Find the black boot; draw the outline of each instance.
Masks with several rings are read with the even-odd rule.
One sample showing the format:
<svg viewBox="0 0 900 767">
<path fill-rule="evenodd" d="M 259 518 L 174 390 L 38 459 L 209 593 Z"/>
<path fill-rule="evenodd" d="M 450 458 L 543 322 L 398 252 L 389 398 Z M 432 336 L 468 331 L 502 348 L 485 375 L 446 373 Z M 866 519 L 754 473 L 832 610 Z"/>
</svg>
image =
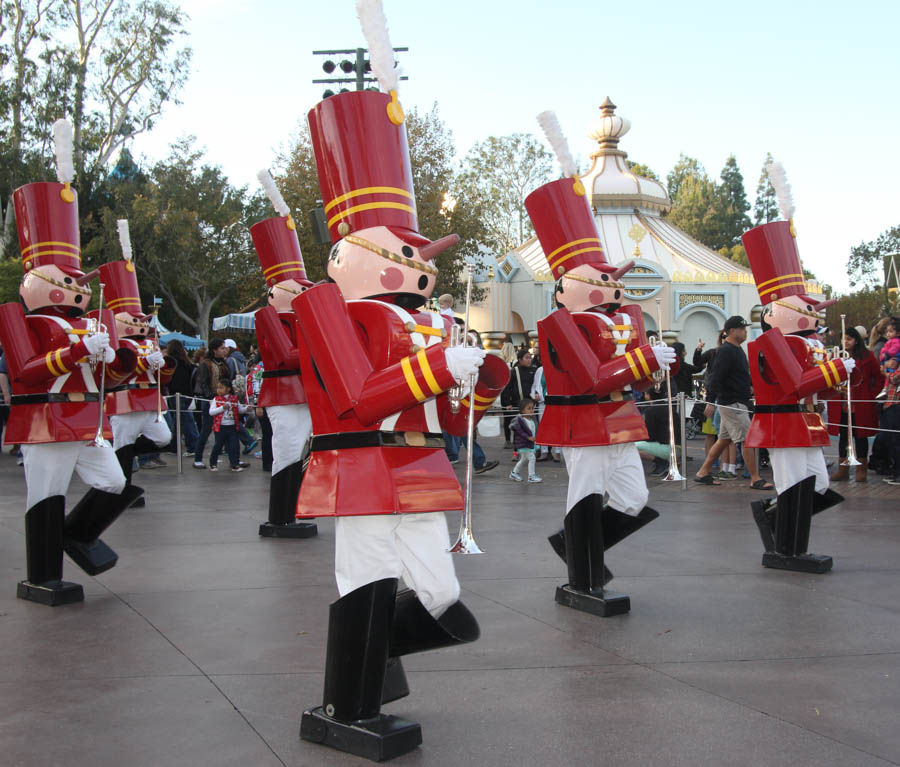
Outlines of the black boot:
<svg viewBox="0 0 900 767">
<path fill-rule="evenodd" d="M 755 501 L 751 503 L 751 508 L 754 520 L 759 530 L 762 541 L 766 552 L 773 552 L 775 548 L 774 530 L 777 505 L 777 498 L 773 497 Z"/>
<path fill-rule="evenodd" d="M 561 529 L 547 538 L 551 546 L 563 562 L 566 562 L 565 533 L 565 529 Z M 604 563 L 603 586 L 612 580 L 614 576 Z"/>
<path fill-rule="evenodd" d="M 139 435 L 133 446 L 134 454 L 136 456 L 146 455 L 158 453 L 165 448 L 158 446 L 154 441 L 143 435 Z"/>
<path fill-rule="evenodd" d="M 56 606 L 82 601 L 84 597 L 82 586 L 74 583 L 62 581 L 63 559 L 63 533 L 65 500 L 64 496 L 58 495 L 41 500 L 25 513 L 25 527 L 27 567 L 27 579 L 18 583 L 16 597 L 50 606 Z"/>
<path fill-rule="evenodd" d="M 115 451 L 116 457 L 121 467 L 126 480 L 126 486 L 131 486 L 135 453 L 135 444 L 123 446 Z M 131 508 L 141 508 L 145 507 L 145 499 L 142 493 L 131 505 Z"/>
<path fill-rule="evenodd" d="M 763 554 L 762 564 L 766 567 L 821 574 L 830 570 L 833 564 L 832 557 L 806 553 L 813 511 L 815 490 L 815 476 L 810 476 L 789 488 L 778 496 L 774 528 L 774 551 L 768 551 Z"/>
<path fill-rule="evenodd" d="M 822 494 L 814 491 L 813 498 L 812 515 L 815 515 L 836 505 L 844 501 L 844 497 L 829 488 Z"/>
<path fill-rule="evenodd" d="M 411 751 L 421 743 L 421 730 L 418 724 L 380 713 L 385 674 L 388 659 L 397 580 L 390 578 L 371 583 L 357 589 L 334 602 L 330 608 L 323 706 L 305 711 L 301 719 L 300 738 L 376 761 L 390 759 Z"/>
<path fill-rule="evenodd" d="M 128 484 L 120 495 L 91 488 L 65 519 L 64 538 L 64 548 L 69 557 L 83 570 L 90 575 L 96 575 L 110 569 L 116 564 L 117 554 L 98 537 L 115 521 L 115 519 L 143 493 L 142 488 Z"/>
<path fill-rule="evenodd" d="M 437 619 L 433 618 L 417 597 L 414 591 L 406 589 L 397 595 L 391 634 L 390 654 L 382 700 L 383 704 L 409 695 L 408 685 L 399 656 L 448 646 L 476 641 L 480 635 L 480 629 L 475 618 L 462 602 L 458 601 L 452 605 Z"/>
<path fill-rule="evenodd" d="M 268 521 L 259 526 L 258 534 L 263 537 L 288 538 L 307 538 L 317 535 L 317 525 L 313 522 L 296 521 L 295 516 L 297 501 L 302 480 L 303 470 L 302 461 L 298 461 L 272 475 L 270 482 Z"/>
<path fill-rule="evenodd" d="M 556 589 L 556 601 L 563 605 L 605 617 L 628 612 L 630 608 L 630 599 L 625 595 L 603 590 L 604 562 L 604 548 L 602 518 L 603 511 L 602 496 L 594 494 L 580 500 L 566 515 L 565 526 L 566 561 L 569 574 L 569 583 Z"/>
</svg>

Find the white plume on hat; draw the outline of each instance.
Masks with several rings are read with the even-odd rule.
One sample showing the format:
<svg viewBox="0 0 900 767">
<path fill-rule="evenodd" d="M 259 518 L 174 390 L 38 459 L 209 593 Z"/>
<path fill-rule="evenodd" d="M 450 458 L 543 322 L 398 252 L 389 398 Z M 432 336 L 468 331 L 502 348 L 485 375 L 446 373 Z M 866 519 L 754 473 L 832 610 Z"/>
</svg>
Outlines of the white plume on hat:
<svg viewBox="0 0 900 767">
<path fill-rule="evenodd" d="M 787 182 L 785 170 L 781 162 L 771 162 L 766 165 L 766 171 L 776 193 L 779 209 L 781 214 L 784 219 L 789 221 L 794 217 L 795 209 L 790 184 Z"/>
<path fill-rule="evenodd" d="M 551 110 L 546 110 L 537 115 L 537 120 L 555 153 L 561 167 L 564 176 L 570 178 L 575 176 L 577 172 L 577 166 L 569 148 L 567 140 L 562 130 L 556 114 Z"/>
<path fill-rule="evenodd" d="M 367 41 L 372 72 L 385 92 L 397 91 L 401 71 L 395 65 L 393 47 L 391 43 L 381 0 L 357 0 L 356 5 L 357 14 L 360 21 L 363 33 Z"/>
<path fill-rule="evenodd" d="M 117 222 L 118 233 L 124 260 L 130 262 L 133 258 L 132 244 L 131 244 L 128 220 L 126 219 L 119 219 Z"/>
<path fill-rule="evenodd" d="M 73 156 L 74 150 L 74 140 L 73 129 L 70 123 L 64 119 L 59 119 L 53 125 L 53 130 L 57 169 L 57 177 L 60 183 L 71 183 L 75 177 Z"/>
<path fill-rule="evenodd" d="M 285 201 L 282 195 L 278 189 L 272 176 L 268 169 L 263 169 L 257 172 L 257 177 L 276 211 L 282 216 L 290 216 L 290 210 Z"/>
</svg>

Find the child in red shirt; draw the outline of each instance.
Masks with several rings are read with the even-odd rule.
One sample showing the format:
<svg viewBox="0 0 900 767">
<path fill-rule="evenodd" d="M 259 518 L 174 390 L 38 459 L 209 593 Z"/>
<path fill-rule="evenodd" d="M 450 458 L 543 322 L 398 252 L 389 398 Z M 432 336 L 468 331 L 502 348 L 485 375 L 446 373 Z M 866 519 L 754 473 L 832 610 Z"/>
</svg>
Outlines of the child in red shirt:
<svg viewBox="0 0 900 767">
<path fill-rule="evenodd" d="M 233 473 L 242 471 L 245 465 L 240 462 L 239 457 L 240 446 L 236 426 L 239 415 L 247 410 L 247 406 L 240 404 L 237 397 L 233 393 L 231 381 L 227 379 L 220 379 L 217 385 L 216 396 L 210 407 L 209 414 L 214 417 L 213 428 L 215 435 L 215 441 L 210 457 L 210 471 L 216 471 L 218 458 L 224 446 L 228 455 Z"/>
</svg>

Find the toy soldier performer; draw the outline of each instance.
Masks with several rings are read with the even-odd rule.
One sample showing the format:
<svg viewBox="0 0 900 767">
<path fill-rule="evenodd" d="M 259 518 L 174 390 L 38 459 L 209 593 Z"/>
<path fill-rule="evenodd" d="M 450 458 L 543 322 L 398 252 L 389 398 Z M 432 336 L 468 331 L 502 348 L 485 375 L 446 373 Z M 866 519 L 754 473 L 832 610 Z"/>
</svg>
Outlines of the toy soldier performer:
<svg viewBox="0 0 900 767">
<path fill-rule="evenodd" d="M 312 432 L 312 423 L 300 375 L 296 318 L 291 308 L 290 301 L 312 284 L 306 276 L 295 224 L 286 205 L 267 169 L 257 175 L 280 216 L 260 221 L 249 229 L 268 288 L 268 305 L 255 313 L 256 331 L 264 369 L 257 405 L 264 408 L 272 426 L 273 465 L 270 486 L 268 521 L 259 526 L 259 535 L 266 537 L 303 538 L 317 535 L 316 523 L 295 519 L 299 491 L 303 473 L 302 462 L 303 454 Z"/>
<path fill-rule="evenodd" d="M 373 71 L 390 95 L 365 91 L 339 94 L 322 101 L 308 114 L 311 134 L 333 248 L 327 266 L 332 283 L 312 286 L 292 301 L 302 336 L 301 370 L 313 420 L 311 459 L 300 490 L 298 515 L 335 516 L 335 570 L 340 597 L 330 608 L 323 706 L 304 712 L 299 736 L 378 761 L 405 753 L 422 742 L 419 724 L 379 713 L 382 704 L 408 694 L 399 656 L 478 639 L 477 620 L 459 600 L 460 591 L 450 553 L 444 510 L 463 509 L 464 499 L 443 447 L 442 428 L 462 434 L 470 405 L 482 414 L 509 380 L 505 362 L 476 348 L 446 347 L 449 319 L 419 309 L 435 289 L 435 256 L 458 241 L 456 234 L 432 242 L 419 235 L 403 112 L 397 99 L 393 52 L 381 17 L 378 40 L 366 26 L 367 12 L 381 13 L 380 2 L 357 5 L 369 44 Z M 478 372 L 477 383 L 453 417 L 446 391 Z M 409 589 L 396 593 L 401 576 Z"/>
<path fill-rule="evenodd" d="M 159 348 L 158 330 L 152 330 L 149 321 L 153 315 L 144 314 L 141 306 L 127 220 L 118 220 L 118 231 L 124 259 L 103 264 L 99 268 L 100 280 L 105 286 L 107 306 L 115 315 L 115 328 L 121 346 L 132 349 L 138 358 L 134 375 L 126 382 L 113 387 L 107 396 L 106 405 L 113 434 L 113 445 L 127 484 L 131 485 L 134 456 L 157 452 L 171 442 L 171 431 L 161 415 L 166 409 L 160 387 L 170 381 L 175 369 L 175 359 L 165 357 Z M 133 507 L 144 507 L 145 500 L 143 495 L 134 502 Z"/>
<path fill-rule="evenodd" d="M 854 358 L 827 360 L 816 331 L 820 323 L 820 312 L 835 300 L 817 301 L 805 294 L 805 282 L 795 238 L 792 201 L 780 162 L 767 166 L 785 221 L 771 222 L 747 231 L 742 238 L 764 310 L 762 321 L 764 333 L 747 345 L 756 406 L 746 441 L 748 447 L 766 447 L 769 452 L 778 499 L 754 502 L 751 507 L 765 547 L 762 564 L 767 567 L 823 574 L 833 566 L 832 557 L 807 553 L 812 516 L 839 503 L 844 498 L 829 488 L 829 480 L 822 448 L 829 444 L 829 436 L 816 407 L 816 395 L 848 379 L 855 366 Z"/>
<path fill-rule="evenodd" d="M 110 436 L 98 385 L 105 364 L 107 381 L 120 381 L 130 375 L 136 364 L 135 354 L 127 349 L 116 350 L 115 332 L 111 311 L 103 313 L 103 325 L 80 318 L 90 302 L 89 279 L 81 269 L 77 197 L 72 187 L 72 127 L 62 119 L 54 125 L 59 183 L 31 183 L 16 189 L 13 195 L 24 273 L 19 293 L 29 316 L 17 302 L 0 305 L 0 340 L 6 352 L 13 395 L 6 440 L 22 445 L 27 491 L 25 522 L 27 578 L 18 584 L 17 597 L 53 606 L 84 600 L 82 586 L 61 580 L 63 549 L 87 573 L 93 576 L 114 566 L 118 557 L 98 537 L 142 492 L 137 488 L 125 488 L 125 478 L 106 437 Z M 65 517 L 65 495 L 73 469 L 91 489 Z"/>
<path fill-rule="evenodd" d="M 559 158 L 566 177 L 538 188 L 526 198 L 525 205 L 556 281 L 557 310 L 538 323 L 539 345 L 548 390 L 537 436 L 538 444 L 562 447 L 569 478 L 564 532 L 551 536 L 551 543 L 568 565 L 569 582 L 556 591 L 557 603 L 606 617 L 630 610 L 629 597 L 602 589 L 610 576 L 604 565 L 604 551 L 659 516 L 647 506 L 648 492 L 635 442 L 647 438 L 646 426 L 633 400 L 632 385 L 650 386 L 652 373 L 675 362 L 674 349 L 646 343 L 640 310 L 621 311 L 624 286 L 620 278 L 634 266 L 633 261 L 617 268 L 607 263 L 583 185 L 576 175 L 575 165 L 553 112 L 538 117 Z M 608 494 L 609 504 L 603 505 L 603 493 Z"/>
</svg>

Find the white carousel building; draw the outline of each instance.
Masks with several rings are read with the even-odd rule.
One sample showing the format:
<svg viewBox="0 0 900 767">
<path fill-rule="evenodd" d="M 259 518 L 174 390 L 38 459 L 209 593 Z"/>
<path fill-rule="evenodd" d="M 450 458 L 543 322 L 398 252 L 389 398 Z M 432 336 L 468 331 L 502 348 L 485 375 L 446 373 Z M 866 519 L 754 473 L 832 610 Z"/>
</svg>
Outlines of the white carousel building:
<svg viewBox="0 0 900 767">
<path fill-rule="evenodd" d="M 630 121 L 615 114 L 616 106 L 607 98 L 601 107 L 601 118 L 588 135 L 598 142 L 590 170 L 580 177 L 585 186 L 607 260 L 615 266 L 633 259 L 636 267 L 624 277 L 626 297 L 641 306 L 646 329 L 653 332 L 659 328 L 656 299 L 660 299 L 663 337 L 669 341 L 681 340 L 690 351 L 701 338 L 708 347 L 714 344 L 726 318 L 738 314 L 752 321 L 751 337 L 758 335 L 760 302 L 750 270 L 716 253 L 669 223 L 663 215 L 673 207 L 666 190 L 659 182 L 633 174 L 626 165 L 627 154 L 617 146 L 630 127 Z M 547 259 L 536 236 L 497 259 L 497 265 L 483 271 L 476 280 L 486 292 L 486 300 L 472 307 L 472 327 L 491 330 L 483 335 L 487 345 L 497 349 L 506 336 L 518 344 L 535 337 L 536 322 L 553 311 L 554 282 Z M 818 283 L 809 282 L 806 291 L 814 295 L 822 295 Z"/>
</svg>

